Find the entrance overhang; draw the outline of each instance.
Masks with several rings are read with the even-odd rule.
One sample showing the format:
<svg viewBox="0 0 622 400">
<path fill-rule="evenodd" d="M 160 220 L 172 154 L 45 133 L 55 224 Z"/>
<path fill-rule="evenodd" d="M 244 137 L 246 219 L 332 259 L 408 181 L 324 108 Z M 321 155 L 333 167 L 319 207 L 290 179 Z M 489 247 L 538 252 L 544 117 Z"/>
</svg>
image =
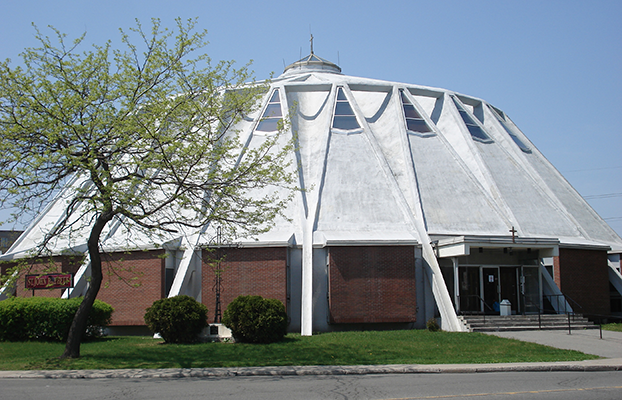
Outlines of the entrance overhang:
<svg viewBox="0 0 622 400">
<path fill-rule="evenodd" d="M 470 255 L 472 248 L 478 249 L 505 248 L 516 250 L 523 249 L 539 250 L 539 257 L 553 257 L 559 255 L 559 247 L 560 243 L 558 239 L 544 238 L 520 238 L 508 236 L 456 236 L 458 237 L 443 238 L 433 241 L 432 244 L 438 258 L 449 258 Z"/>
</svg>

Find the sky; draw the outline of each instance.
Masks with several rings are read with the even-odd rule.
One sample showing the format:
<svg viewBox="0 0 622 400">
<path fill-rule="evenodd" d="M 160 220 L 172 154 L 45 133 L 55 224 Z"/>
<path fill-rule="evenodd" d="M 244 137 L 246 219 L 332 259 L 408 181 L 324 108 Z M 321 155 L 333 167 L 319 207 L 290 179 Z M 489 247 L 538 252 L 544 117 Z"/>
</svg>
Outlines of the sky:
<svg viewBox="0 0 622 400">
<path fill-rule="evenodd" d="M 213 60 L 235 60 L 240 66 L 253 59 L 252 67 L 258 80 L 282 73 L 284 67 L 309 53 L 309 36 L 313 33 L 315 54 L 340 65 L 344 74 L 448 89 L 485 100 L 505 112 L 521 130 L 618 234 L 622 234 L 622 0 L 542 0 L 400 1 L 336 0 L 292 1 L 186 0 L 182 2 L 161 1 L 23 0 L 4 2 L 0 19 L 0 59 L 9 58 L 17 62 L 23 48 L 36 46 L 33 23 L 46 34 L 52 34 L 49 24 L 74 39 L 86 32 L 85 44 L 103 44 L 109 39 L 114 47 L 119 45 L 119 29 L 134 26 L 136 18 L 148 27 L 151 18 L 159 18 L 164 26 L 172 26 L 176 17 L 185 19 L 198 17 L 198 28 L 207 30 L 210 44 L 205 50 Z M 0 211 L 0 220 L 7 219 L 7 213 Z"/>
</svg>

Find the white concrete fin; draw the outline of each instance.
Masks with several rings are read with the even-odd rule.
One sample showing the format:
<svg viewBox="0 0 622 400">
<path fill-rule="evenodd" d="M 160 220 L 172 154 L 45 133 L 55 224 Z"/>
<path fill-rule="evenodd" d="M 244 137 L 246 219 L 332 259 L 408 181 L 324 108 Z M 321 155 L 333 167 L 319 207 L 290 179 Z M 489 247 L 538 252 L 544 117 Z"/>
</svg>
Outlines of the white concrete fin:
<svg viewBox="0 0 622 400">
<path fill-rule="evenodd" d="M 542 277 L 542 288 L 544 296 L 549 296 L 551 305 L 557 313 L 564 313 L 568 312 L 572 313 L 573 311 L 572 307 L 567 301 L 565 297 L 549 273 L 543 265 L 540 265 L 540 273 Z"/>
<path fill-rule="evenodd" d="M 85 294 L 88 287 L 88 279 L 90 276 L 91 262 L 90 257 L 87 253 L 85 258 L 80 267 L 74 276 L 74 288 L 68 288 L 62 293 L 62 298 L 67 299 L 81 296 Z"/>
<path fill-rule="evenodd" d="M 610 264 L 608 270 L 608 274 L 610 283 L 611 283 L 621 296 L 622 294 L 622 276 L 619 271 Z"/>
</svg>

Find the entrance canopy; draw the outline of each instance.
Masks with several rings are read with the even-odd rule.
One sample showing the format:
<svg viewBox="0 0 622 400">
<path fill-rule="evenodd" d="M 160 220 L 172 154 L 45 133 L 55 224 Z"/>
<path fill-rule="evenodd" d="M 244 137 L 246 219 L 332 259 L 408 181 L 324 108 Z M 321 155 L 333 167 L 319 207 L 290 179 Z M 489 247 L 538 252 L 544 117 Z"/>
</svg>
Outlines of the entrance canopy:
<svg viewBox="0 0 622 400">
<path fill-rule="evenodd" d="M 503 249 L 510 252 L 517 250 L 538 251 L 540 257 L 553 257 L 559 255 L 559 240 L 547 238 L 527 238 L 507 237 L 485 236 L 459 236 L 457 237 L 445 238 L 432 241 L 438 258 L 445 258 L 467 256 L 474 252 L 482 252 L 486 249 Z"/>
</svg>

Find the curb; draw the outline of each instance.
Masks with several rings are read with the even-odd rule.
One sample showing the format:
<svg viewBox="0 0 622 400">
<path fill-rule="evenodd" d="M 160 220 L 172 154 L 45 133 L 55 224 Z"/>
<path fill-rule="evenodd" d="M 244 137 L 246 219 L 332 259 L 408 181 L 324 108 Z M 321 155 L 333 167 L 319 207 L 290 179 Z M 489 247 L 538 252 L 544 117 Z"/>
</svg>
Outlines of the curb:
<svg viewBox="0 0 622 400">
<path fill-rule="evenodd" d="M 608 371 L 622 371 L 622 359 L 606 359 L 577 362 L 522 363 L 488 364 L 446 364 L 424 365 L 420 364 L 343 366 L 302 366 L 223 368 L 154 369 L 63 370 L 11 371 L 0 371 L 0 379 L 122 379 L 145 378 L 168 379 L 249 376 L 298 376 L 343 375 L 388 374 L 480 373 L 501 372 L 542 372 L 565 371 L 585 372 Z"/>
</svg>

